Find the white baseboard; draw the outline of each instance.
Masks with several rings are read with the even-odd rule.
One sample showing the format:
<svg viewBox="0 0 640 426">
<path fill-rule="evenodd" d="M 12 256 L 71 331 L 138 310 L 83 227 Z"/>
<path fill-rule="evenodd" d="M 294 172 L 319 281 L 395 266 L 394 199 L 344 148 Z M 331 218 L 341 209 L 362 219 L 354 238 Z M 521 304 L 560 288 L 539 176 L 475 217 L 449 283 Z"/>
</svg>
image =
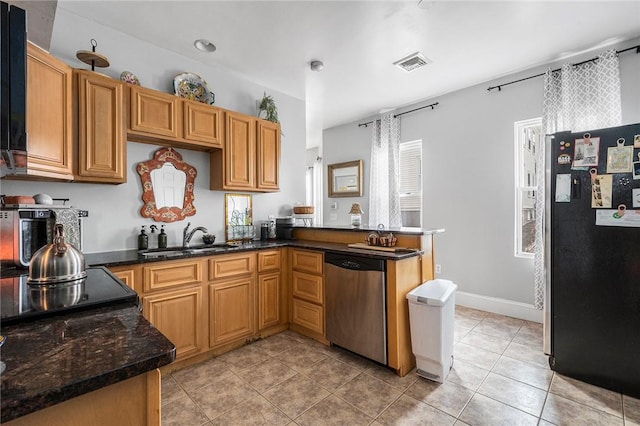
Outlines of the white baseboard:
<svg viewBox="0 0 640 426">
<path fill-rule="evenodd" d="M 543 323 L 543 311 L 536 309 L 534 305 L 481 295 L 457 291 L 456 294 L 456 304 L 467 307 L 530 321 L 539 323 Z"/>
</svg>

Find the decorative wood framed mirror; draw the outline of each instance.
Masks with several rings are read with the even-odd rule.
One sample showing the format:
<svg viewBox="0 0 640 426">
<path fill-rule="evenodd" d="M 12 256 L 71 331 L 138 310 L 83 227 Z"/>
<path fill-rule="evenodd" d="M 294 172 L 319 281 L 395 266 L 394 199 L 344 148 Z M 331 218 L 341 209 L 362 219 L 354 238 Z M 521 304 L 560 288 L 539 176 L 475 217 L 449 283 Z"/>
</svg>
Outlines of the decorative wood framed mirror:
<svg viewBox="0 0 640 426">
<path fill-rule="evenodd" d="M 143 190 L 142 199 L 144 204 L 140 212 L 143 217 L 150 218 L 162 222 L 172 222 L 182 220 L 189 216 L 195 215 L 196 211 L 194 204 L 194 184 L 197 173 L 196 169 L 182 160 L 182 156 L 172 148 L 162 148 L 155 151 L 153 159 L 138 164 L 137 171 L 141 179 Z"/>
<path fill-rule="evenodd" d="M 225 238 L 228 242 L 232 241 L 247 240 L 253 239 L 255 232 L 252 221 L 252 196 L 248 194 L 229 193 L 225 195 Z"/>
<path fill-rule="evenodd" d="M 363 160 L 357 160 L 355 161 L 332 164 L 328 165 L 328 197 L 354 197 L 363 196 Z"/>
</svg>

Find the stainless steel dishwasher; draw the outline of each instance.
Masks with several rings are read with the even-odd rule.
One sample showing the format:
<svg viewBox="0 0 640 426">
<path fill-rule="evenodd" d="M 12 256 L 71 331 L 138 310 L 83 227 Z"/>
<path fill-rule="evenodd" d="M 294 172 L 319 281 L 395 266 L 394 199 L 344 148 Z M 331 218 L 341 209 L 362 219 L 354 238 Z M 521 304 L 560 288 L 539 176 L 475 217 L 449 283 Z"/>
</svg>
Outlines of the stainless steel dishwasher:
<svg viewBox="0 0 640 426">
<path fill-rule="evenodd" d="M 387 365 L 387 317 L 385 272 L 387 263 L 383 260 L 328 252 L 325 255 L 325 286 L 326 332 L 327 339 L 332 343 L 380 363 Z"/>
</svg>

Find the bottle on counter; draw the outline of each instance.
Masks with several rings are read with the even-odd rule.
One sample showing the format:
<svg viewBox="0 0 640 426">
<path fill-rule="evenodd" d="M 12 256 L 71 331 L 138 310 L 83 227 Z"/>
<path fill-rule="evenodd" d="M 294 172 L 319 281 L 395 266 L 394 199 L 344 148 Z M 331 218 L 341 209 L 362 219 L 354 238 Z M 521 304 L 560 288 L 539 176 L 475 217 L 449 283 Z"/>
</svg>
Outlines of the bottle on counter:
<svg viewBox="0 0 640 426">
<path fill-rule="evenodd" d="M 162 249 L 167 248 L 167 234 L 166 234 L 164 229 L 164 225 L 161 225 L 160 233 L 158 236 L 158 248 Z"/>
<path fill-rule="evenodd" d="M 140 233 L 138 236 L 138 249 L 140 250 L 144 250 L 148 249 L 148 236 L 146 233 L 145 226 L 143 225 Z"/>
<path fill-rule="evenodd" d="M 153 223 L 150 227 L 150 233 L 148 236 L 148 248 L 153 249 L 158 248 L 158 237 L 155 232 L 159 228 L 154 224 Z"/>
</svg>

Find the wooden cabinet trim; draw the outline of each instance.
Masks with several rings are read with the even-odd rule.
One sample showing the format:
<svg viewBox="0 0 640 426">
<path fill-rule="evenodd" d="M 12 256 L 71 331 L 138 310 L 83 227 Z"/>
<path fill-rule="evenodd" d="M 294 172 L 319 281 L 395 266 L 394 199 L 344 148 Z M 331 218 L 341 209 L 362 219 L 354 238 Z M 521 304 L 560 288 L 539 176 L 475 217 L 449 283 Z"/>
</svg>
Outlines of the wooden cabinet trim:
<svg viewBox="0 0 640 426">
<path fill-rule="evenodd" d="M 183 118 L 183 136 L 186 140 L 200 142 L 210 145 L 211 147 L 222 148 L 223 144 L 223 135 L 221 127 L 221 120 L 222 110 L 217 108 L 192 101 L 184 101 L 183 109 L 184 113 Z"/>
<path fill-rule="evenodd" d="M 214 347 L 254 334 L 255 296 L 255 277 L 247 277 L 238 279 L 209 284 L 209 347 Z"/>
<path fill-rule="evenodd" d="M 214 256 L 208 259 L 209 268 L 208 275 L 209 280 L 217 280 L 230 278 L 254 273 L 256 269 L 256 257 L 255 252 L 245 252 L 247 253 Z"/>
<path fill-rule="evenodd" d="M 281 145 L 280 139 L 281 133 L 279 124 L 263 120 L 256 120 L 257 132 L 257 161 L 256 186 L 258 190 L 269 191 L 275 191 L 279 190 L 280 153 Z"/>
<path fill-rule="evenodd" d="M 266 328 L 280 324 L 282 321 L 281 296 L 281 277 L 279 272 L 275 273 L 261 274 L 258 279 L 258 330 L 260 331 Z"/>
<path fill-rule="evenodd" d="M 324 336 L 325 319 L 324 321 L 324 307 L 294 298 L 292 305 L 292 322 Z"/>
<path fill-rule="evenodd" d="M 298 271 L 292 271 L 292 293 L 294 297 L 301 298 L 314 303 L 322 305 L 324 302 L 324 292 L 323 277 L 300 272 Z"/>
<path fill-rule="evenodd" d="M 74 70 L 76 82 L 78 148 L 76 180 L 112 183 L 122 183 L 126 181 L 126 142 L 124 124 L 124 84 L 118 81 L 86 70 Z"/>
<path fill-rule="evenodd" d="M 143 306 L 143 315 L 167 337 L 176 347 L 177 359 L 181 359 L 201 352 L 205 349 L 203 343 L 205 331 L 203 303 L 204 303 L 202 286 L 197 286 L 149 295 L 142 298 Z"/>
<path fill-rule="evenodd" d="M 160 92 L 150 89 L 140 87 L 130 86 L 130 96 L 129 127 L 131 131 L 138 132 L 156 137 L 161 136 L 177 139 L 179 135 L 178 126 L 178 119 L 180 112 L 180 100 L 178 97 Z"/>
<path fill-rule="evenodd" d="M 203 279 L 203 265 L 202 261 L 187 260 L 183 261 L 179 261 L 159 262 L 143 268 L 144 283 L 142 291 L 147 292 L 171 288 L 178 286 L 193 284 L 200 284 Z"/>
<path fill-rule="evenodd" d="M 263 251 L 258 251 L 257 255 L 258 257 L 258 273 L 264 272 L 277 271 L 281 269 L 281 250 L 265 250 Z"/>
<path fill-rule="evenodd" d="M 72 112 L 73 74 L 71 67 L 28 41 L 27 46 L 27 108 L 28 158 L 27 175 L 66 180 L 73 180 L 73 116 Z"/>
<path fill-rule="evenodd" d="M 295 270 L 322 275 L 323 273 L 323 254 L 322 252 L 294 249 L 292 252 L 292 268 Z"/>
</svg>

